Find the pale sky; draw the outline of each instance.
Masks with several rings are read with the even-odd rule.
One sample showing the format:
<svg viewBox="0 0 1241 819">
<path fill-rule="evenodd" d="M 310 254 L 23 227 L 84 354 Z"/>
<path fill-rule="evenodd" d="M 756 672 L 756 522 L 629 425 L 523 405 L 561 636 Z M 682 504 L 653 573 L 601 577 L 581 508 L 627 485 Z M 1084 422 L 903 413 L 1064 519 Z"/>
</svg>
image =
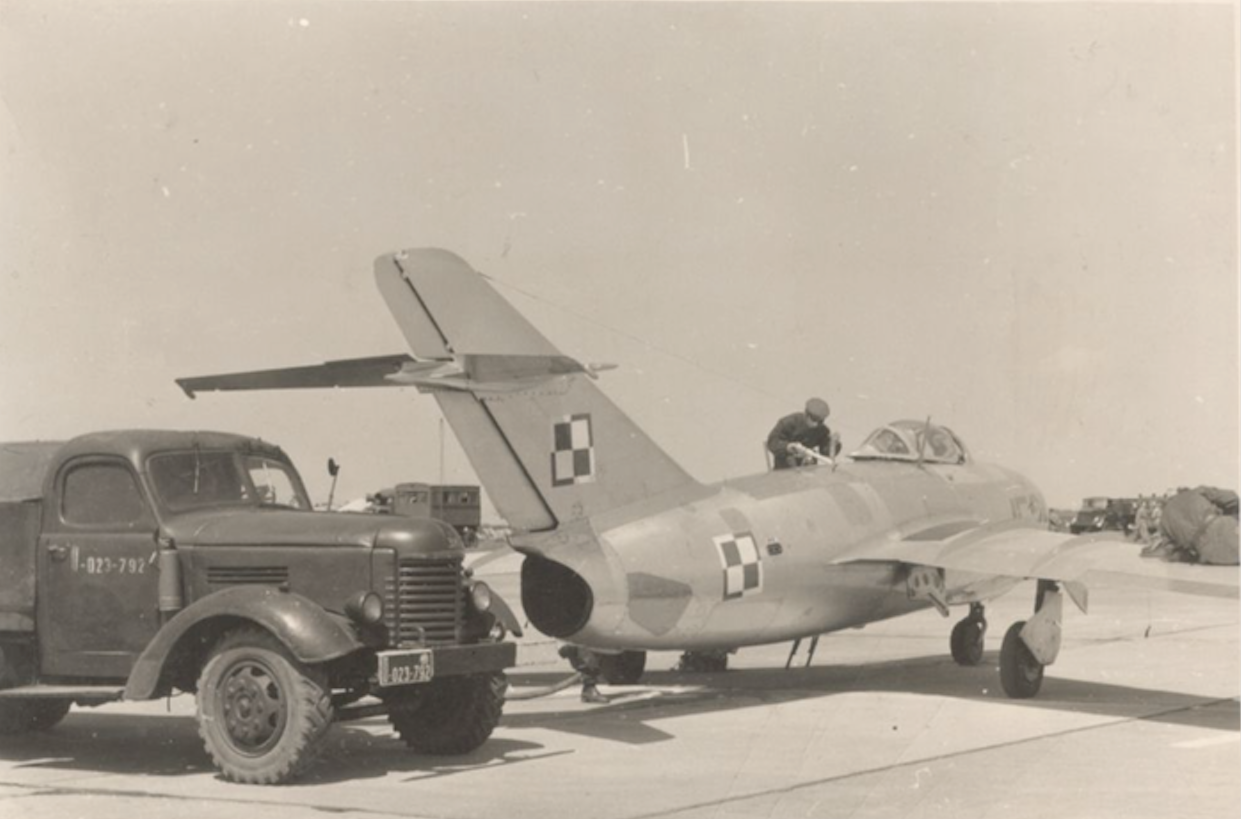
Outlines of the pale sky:
<svg viewBox="0 0 1241 819">
<path fill-rule="evenodd" d="M 955 429 L 979 459 L 1003 463 L 1032 477 L 1053 506 L 1075 506 L 1084 495 L 1138 495 L 1182 485 L 1238 486 L 1238 4 L 532 3 L 63 2 L 3 0 L 0 21 L 0 440 L 59 439 L 95 429 L 147 427 L 241 431 L 279 443 L 297 460 L 317 501 L 327 498 L 326 458 L 342 462 L 338 502 L 404 480 L 440 480 L 440 417 L 434 401 L 411 390 L 207 394 L 188 401 L 173 378 L 406 351 L 370 278 L 373 257 L 403 247 L 444 246 L 486 273 L 568 356 L 618 364 L 601 386 L 699 480 L 713 481 L 763 470 L 762 441 L 773 422 L 814 394 L 828 399 L 847 450 L 886 420 L 930 417 Z M 475 481 L 445 426 L 444 481 Z"/>
</svg>

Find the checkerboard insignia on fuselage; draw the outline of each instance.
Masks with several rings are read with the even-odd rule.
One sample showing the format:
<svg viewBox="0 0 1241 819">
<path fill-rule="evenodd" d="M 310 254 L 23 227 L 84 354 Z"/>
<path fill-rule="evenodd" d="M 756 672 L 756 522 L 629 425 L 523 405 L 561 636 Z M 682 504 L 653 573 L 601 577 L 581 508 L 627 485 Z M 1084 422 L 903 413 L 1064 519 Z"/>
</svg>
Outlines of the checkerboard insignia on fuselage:
<svg viewBox="0 0 1241 819">
<path fill-rule="evenodd" d="M 723 571 L 723 596 L 725 600 L 737 599 L 747 595 L 761 593 L 763 582 L 763 567 L 760 554 L 752 534 L 745 532 L 718 536 L 713 538 L 720 560 Z"/>
</svg>

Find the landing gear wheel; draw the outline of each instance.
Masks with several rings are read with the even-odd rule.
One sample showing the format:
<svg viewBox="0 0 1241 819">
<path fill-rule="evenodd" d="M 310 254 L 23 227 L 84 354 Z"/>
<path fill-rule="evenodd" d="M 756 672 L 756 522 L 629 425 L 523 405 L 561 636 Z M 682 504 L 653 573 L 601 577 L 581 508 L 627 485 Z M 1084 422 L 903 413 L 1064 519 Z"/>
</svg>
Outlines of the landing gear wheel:
<svg viewBox="0 0 1241 819">
<path fill-rule="evenodd" d="M 1033 655 L 1019 635 L 1026 621 L 1019 621 L 1010 626 L 1004 637 L 1000 655 L 1000 676 L 1003 689 L 1010 698 L 1023 699 L 1035 696 L 1040 689 L 1044 674 L 1044 667 Z"/>
<path fill-rule="evenodd" d="M 259 628 L 241 628 L 225 636 L 217 645 L 198 679 L 197 712 L 200 736 L 218 769 L 230 781 L 252 784 L 280 784 L 294 779 L 312 762 L 331 723 L 333 714 L 330 693 L 324 672 L 301 664 L 279 640 Z"/>
<path fill-rule="evenodd" d="M 675 670 L 685 673 L 713 673 L 722 672 L 727 670 L 729 652 L 725 650 L 709 650 L 705 651 L 687 651 L 682 653 Z"/>
<path fill-rule="evenodd" d="M 978 665 L 983 657 L 986 623 L 984 619 L 968 616 L 957 623 L 951 632 L 950 641 L 951 656 L 958 665 L 970 667 Z"/>
<path fill-rule="evenodd" d="M 416 752 L 437 755 L 455 755 L 468 753 L 480 747 L 490 736 L 500 719 L 508 681 L 503 671 L 437 679 L 387 700 L 389 710 L 388 719 L 407 746 Z"/>
<path fill-rule="evenodd" d="M 600 675 L 605 682 L 616 685 L 630 685 L 638 683 L 643 675 L 646 662 L 646 652 L 638 651 L 626 651 L 615 655 L 599 655 L 599 661 Z"/>
</svg>

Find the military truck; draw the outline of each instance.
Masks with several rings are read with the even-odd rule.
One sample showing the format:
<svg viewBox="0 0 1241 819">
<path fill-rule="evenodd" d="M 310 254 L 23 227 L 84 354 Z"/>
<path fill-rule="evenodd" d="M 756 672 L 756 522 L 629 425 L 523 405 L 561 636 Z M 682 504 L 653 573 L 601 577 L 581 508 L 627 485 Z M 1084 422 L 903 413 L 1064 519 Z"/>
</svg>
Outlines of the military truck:
<svg viewBox="0 0 1241 819">
<path fill-rule="evenodd" d="M 1132 531 L 1136 516 L 1136 500 L 1126 498 L 1088 497 L 1083 500 L 1082 508 L 1077 512 L 1069 527 L 1071 534 L 1082 534 L 1104 530 L 1119 531 L 1127 534 Z"/>
<path fill-rule="evenodd" d="M 313 511 L 301 478 L 281 448 L 258 439 L 225 433 L 130 430 L 87 434 L 65 442 L 0 444 L 0 735 L 51 728 L 75 705 L 161 698 L 178 691 L 195 693 L 199 732 L 209 755 L 226 778 L 241 783 L 276 784 L 291 780 L 307 769 L 332 721 L 384 713 L 409 748 L 431 754 L 468 753 L 487 740 L 499 720 L 516 645 L 505 636 L 521 629 L 506 603 L 463 569 L 463 544 L 453 527 L 433 519 L 348 515 Z"/>
</svg>

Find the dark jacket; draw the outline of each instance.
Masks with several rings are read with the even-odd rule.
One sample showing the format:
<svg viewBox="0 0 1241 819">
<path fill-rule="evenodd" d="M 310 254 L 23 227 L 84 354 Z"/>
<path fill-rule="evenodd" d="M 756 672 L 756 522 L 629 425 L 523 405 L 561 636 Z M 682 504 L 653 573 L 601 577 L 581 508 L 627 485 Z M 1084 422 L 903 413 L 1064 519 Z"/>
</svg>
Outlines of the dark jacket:
<svg viewBox="0 0 1241 819">
<path fill-rule="evenodd" d="M 789 444 L 798 443 L 825 456 L 832 457 L 835 453 L 831 452 L 831 431 L 825 424 L 815 422 L 804 412 L 796 412 L 780 419 L 770 433 L 767 440 L 767 447 L 774 457 L 774 469 L 783 469 L 798 465 L 795 459 L 788 451 Z"/>
</svg>

